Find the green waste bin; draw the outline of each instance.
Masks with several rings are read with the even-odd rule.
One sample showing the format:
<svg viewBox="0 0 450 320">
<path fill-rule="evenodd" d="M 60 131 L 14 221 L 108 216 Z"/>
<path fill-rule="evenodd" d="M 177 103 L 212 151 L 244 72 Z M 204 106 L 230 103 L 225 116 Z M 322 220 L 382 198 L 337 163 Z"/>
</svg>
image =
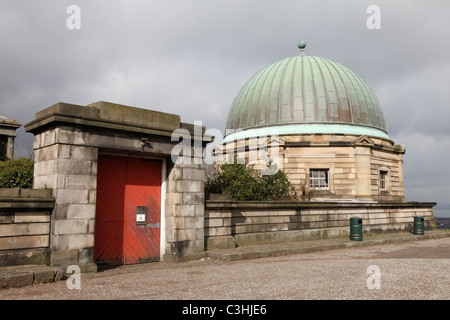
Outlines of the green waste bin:
<svg viewBox="0 0 450 320">
<path fill-rule="evenodd" d="M 417 235 L 424 235 L 424 217 L 420 216 L 415 216 L 414 219 L 414 234 Z"/>
<path fill-rule="evenodd" d="M 351 218 L 350 219 L 350 240 L 357 241 L 362 241 L 363 239 L 363 229 L 362 218 L 358 217 L 353 217 Z"/>
</svg>

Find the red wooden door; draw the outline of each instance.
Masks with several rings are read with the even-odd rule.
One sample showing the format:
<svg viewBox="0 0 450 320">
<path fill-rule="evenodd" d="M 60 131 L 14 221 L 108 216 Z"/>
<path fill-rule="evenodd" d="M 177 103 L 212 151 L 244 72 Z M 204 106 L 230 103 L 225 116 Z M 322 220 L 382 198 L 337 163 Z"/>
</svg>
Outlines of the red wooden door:
<svg viewBox="0 0 450 320">
<path fill-rule="evenodd" d="M 161 180 L 161 161 L 122 157 L 99 156 L 98 165 L 97 188 L 97 194 L 94 255 L 95 261 L 109 265 L 131 264 L 136 263 L 159 260 L 160 236 Z M 137 221 L 138 212 L 145 212 L 143 221 Z"/>
<path fill-rule="evenodd" d="M 127 179 L 125 187 L 125 206 L 124 229 L 124 250 L 125 264 L 131 264 L 149 261 L 159 260 L 160 252 L 160 219 L 161 197 L 161 161 L 129 158 L 127 169 Z M 144 221 L 137 222 L 137 207 L 143 208 L 145 213 Z"/>
<path fill-rule="evenodd" d="M 96 262 L 104 263 L 107 265 L 119 265 L 123 264 L 123 241 L 124 191 L 124 187 L 126 179 L 126 158 L 114 157 L 105 157 L 99 155 L 98 161 L 97 180 L 96 212 L 95 223 L 94 246 L 94 258 Z"/>
</svg>

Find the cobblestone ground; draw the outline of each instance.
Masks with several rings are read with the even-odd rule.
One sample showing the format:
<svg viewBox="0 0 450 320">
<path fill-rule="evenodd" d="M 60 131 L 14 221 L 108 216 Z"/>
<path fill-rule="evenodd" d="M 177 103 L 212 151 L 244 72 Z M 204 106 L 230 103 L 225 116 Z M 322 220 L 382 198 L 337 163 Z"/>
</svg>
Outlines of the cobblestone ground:
<svg viewBox="0 0 450 320">
<path fill-rule="evenodd" d="M 0 299 L 153 299 L 204 299 L 208 300 L 221 299 L 237 300 L 242 299 L 363 299 L 431 299 L 450 300 L 450 238 L 438 239 L 376 245 L 286 256 L 229 262 L 212 261 L 208 259 L 175 264 L 160 263 L 126 266 L 92 274 L 81 274 L 80 289 L 68 289 L 67 281 L 0 290 Z"/>
</svg>

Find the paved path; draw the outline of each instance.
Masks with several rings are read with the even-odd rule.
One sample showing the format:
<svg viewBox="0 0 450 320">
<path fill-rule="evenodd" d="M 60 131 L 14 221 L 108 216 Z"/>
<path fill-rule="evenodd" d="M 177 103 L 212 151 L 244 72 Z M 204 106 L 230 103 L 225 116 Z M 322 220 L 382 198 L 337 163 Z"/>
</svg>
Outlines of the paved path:
<svg viewBox="0 0 450 320">
<path fill-rule="evenodd" d="M 126 266 L 91 274 L 80 274 L 80 289 L 68 289 L 66 281 L 0 290 L 0 299 L 174 299 L 203 300 L 226 299 L 236 300 L 243 299 L 414 299 L 450 299 L 450 237 L 436 239 L 407 241 L 350 247 L 317 252 L 291 254 L 282 256 L 232 261 L 222 261 L 209 259 L 171 264 L 163 262 Z"/>
</svg>

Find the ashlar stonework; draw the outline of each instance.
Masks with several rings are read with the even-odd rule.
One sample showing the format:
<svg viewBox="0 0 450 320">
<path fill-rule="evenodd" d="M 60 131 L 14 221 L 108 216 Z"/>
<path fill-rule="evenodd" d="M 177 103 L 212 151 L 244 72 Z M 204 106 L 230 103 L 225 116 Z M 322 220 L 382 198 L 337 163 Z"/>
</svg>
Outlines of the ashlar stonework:
<svg viewBox="0 0 450 320">
<path fill-rule="evenodd" d="M 102 155 L 160 159 L 163 164 L 161 220 L 161 260 L 180 260 L 200 257 L 204 252 L 204 164 L 179 164 L 173 162 L 171 152 L 177 141 L 172 141 L 171 135 L 174 130 L 181 128 L 193 131 L 195 126 L 180 122 L 180 116 L 154 111 L 104 102 L 99 102 L 86 106 L 58 103 L 37 113 L 34 120 L 24 126 L 26 131 L 34 134 L 35 169 L 34 188 L 41 189 L 51 189 L 56 202 L 51 221 L 50 241 L 51 265 L 66 266 L 77 263 L 84 271 L 94 271 L 97 267 L 94 259 L 95 241 L 98 156 Z M 209 139 L 202 136 L 199 144 L 203 149 Z"/>
</svg>

